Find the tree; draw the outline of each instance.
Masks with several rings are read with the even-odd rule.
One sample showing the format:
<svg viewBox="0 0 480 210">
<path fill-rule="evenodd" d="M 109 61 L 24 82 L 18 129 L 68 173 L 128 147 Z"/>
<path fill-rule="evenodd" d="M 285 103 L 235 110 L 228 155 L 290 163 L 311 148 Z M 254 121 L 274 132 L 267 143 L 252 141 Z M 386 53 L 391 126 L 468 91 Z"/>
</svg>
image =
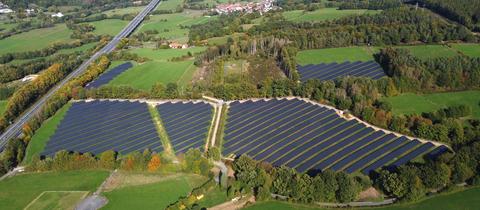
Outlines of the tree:
<svg viewBox="0 0 480 210">
<path fill-rule="evenodd" d="M 256 186 L 256 180 L 258 175 L 257 172 L 256 162 L 252 159 L 246 155 L 242 155 L 236 160 L 235 161 L 233 167 L 235 171 L 235 175 L 238 181 L 251 188 Z"/>
<path fill-rule="evenodd" d="M 157 154 L 153 154 L 155 155 L 152 155 L 151 159 L 148 164 L 148 170 L 149 172 L 153 172 L 157 170 L 159 169 L 157 168 L 159 168 L 161 164 L 161 160 L 159 155 Z"/>
<path fill-rule="evenodd" d="M 402 197 L 404 196 L 406 192 L 406 188 L 405 183 L 401 180 L 400 179 L 397 173 L 391 173 L 390 171 L 386 170 L 381 170 L 380 173 L 378 181 L 379 181 L 379 185 L 386 194 L 392 195 L 396 197 Z"/>
<path fill-rule="evenodd" d="M 338 189 L 336 192 L 336 200 L 342 203 L 345 203 L 353 201 L 358 197 L 358 193 L 360 192 L 360 188 L 355 179 L 344 172 L 340 172 L 336 174 L 336 178 L 338 185 Z"/>
<path fill-rule="evenodd" d="M 421 173 L 420 175 L 421 179 L 427 188 L 432 189 L 437 189 L 442 188 L 448 184 L 450 180 L 451 172 L 450 168 L 445 163 L 437 162 L 430 162 L 421 168 Z"/>
<path fill-rule="evenodd" d="M 292 183 L 296 174 L 296 173 L 293 169 L 283 166 L 281 167 L 276 169 L 274 173 L 273 190 L 274 193 L 279 194 L 285 196 L 290 196 L 292 192 L 293 187 L 293 183 Z"/>
<path fill-rule="evenodd" d="M 324 183 L 323 192 L 324 197 L 325 201 L 330 202 L 334 202 L 336 198 L 336 194 L 335 194 L 339 188 L 339 185 L 338 185 L 335 173 L 331 170 L 326 170 L 321 173 L 321 176 Z"/>
<path fill-rule="evenodd" d="M 110 169 L 114 169 L 116 164 L 116 154 L 114 151 L 110 150 L 103 152 L 100 156 L 100 166 L 103 168 Z"/>
</svg>

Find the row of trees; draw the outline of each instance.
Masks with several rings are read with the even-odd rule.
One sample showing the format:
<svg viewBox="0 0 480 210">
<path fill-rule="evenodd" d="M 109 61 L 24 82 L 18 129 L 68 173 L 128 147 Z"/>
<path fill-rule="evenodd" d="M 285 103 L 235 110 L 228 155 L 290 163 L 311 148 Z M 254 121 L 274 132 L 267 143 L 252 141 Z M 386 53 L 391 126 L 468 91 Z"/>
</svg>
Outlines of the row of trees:
<svg viewBox="0 0 480 210">
<path fill-rule="evenodd" d="M 438 13 L 447 18 L 460 23 L 476 31 L 480 31 L 480 0 L 467 0 L 469 1 L 462 0 L 416 0 L 421 6 L 425 6 L 430 9 Z"/>
<path fill-rule="evenodd" d="M 361 9 L 378 10 L 382 10 L 399 7 L 403 5 L 401 0 L 378 0 L 374 1 L 364 0 L 341 0 L 338 2 L 341 2 L 339 6 L 339 9 Z"/>
<path fill-rule="evenodd" d="M 265 35 L 271 35 L 291 41 L 293 45 L 301 49 L 309 49 L 352 46 L 357 45 L 397 45 L 403 43 L 421 42 L 428 43 L 436 43 L 451 40 L 462 40 L 471 42 L 476 40 L 476 36 L 471 33 L 463 26 L 455 26 L 445 22 L 437 18 L 428 11 L 416 10 L 409 7 L 399 7 L 401 8 L 388 9 L 379 14 L 371 15 L 351 16 L 334 20 L 314 23 L 310 22 L 294 23 L 281 18 L 281 14 L 274 15 L 263 24 L 255 26 L 249 29 L 247 33 L 252 36 Z"/>
</svg>

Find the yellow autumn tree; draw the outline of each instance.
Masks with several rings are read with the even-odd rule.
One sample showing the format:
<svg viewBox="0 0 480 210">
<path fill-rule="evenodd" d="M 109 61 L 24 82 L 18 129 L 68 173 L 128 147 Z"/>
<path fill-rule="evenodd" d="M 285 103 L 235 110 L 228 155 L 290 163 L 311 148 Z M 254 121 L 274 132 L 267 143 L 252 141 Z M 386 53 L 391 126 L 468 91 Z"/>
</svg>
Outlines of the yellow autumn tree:
<svg viewBox="0 0 480 210">
<path fill-rule="evenodd" d="M 151 159 L 148 164 L 148 170 L 149 172 L 153 172 L 157 170 L 160 166 L 161 164 L 161 160 L 159 155 L 157 154 L 153 154 L 155 155 L 152 155 Z"/>
</svg>

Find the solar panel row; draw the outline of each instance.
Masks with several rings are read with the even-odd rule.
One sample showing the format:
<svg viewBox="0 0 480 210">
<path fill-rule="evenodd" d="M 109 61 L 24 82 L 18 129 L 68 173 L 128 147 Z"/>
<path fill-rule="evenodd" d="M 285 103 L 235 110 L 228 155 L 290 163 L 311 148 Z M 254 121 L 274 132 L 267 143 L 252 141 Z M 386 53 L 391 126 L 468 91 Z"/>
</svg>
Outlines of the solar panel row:
<svg viewBox="0 0 480 210">
<path fill-rule="evenodd" d="M 102 74 L 95 80 L 87 84 L 86 87 L 87 89 L 98 88 L 103 85 L 107 84 L 117 76 L 119 75 L 125 71 L 133 67 L 132 63 L 128 62 L 120 65 Z"/>
<path fill-rule="evenodd" d="M 163 124 L 170 139 L 173 148 L 177 154 L 186 152 L 191 148 L 197 148 L 202 149 L 206 143 L 209 127 L 211 124 L 213 112 L 212 110 L 212 106 L 206 103 L 184 103 L 180 102 L 176 103 L 167 102 L 169 103 L 164 103 L 157 106 Z"/>
<path fill-rule="evenodd" d="M 341 77 L 347 76 L 368 77 L 374 79 L 378 79 L 386 75 L 385 74 L 382 68 L 379 64 L 374 61 L 361 62 L 360 60 L 355 62 L 346 62 L 338 64 L 337 62 L 326 64 L 322 64 L 314 65 L 310 64 L 303 66 L 298 66 L 297 69 L 300 75 L 302 81 L 306 81 L 310 79 L 318 79 L 323 81 L 328 80 L 332 80 Z"/>
<path fill-rule="evenodd" d="M 401 165 L 421 155 L 427 154 L 432 150 L 436 151 L 434 145 L 430 143 L 423 143 L 417 140 L 411 140 L 371 128 L 355 120 L 347 120 L 338 115 L 334 110 L 313 104 L 297 99 L 274 99 L 270 100 L 250 101 L 240 102 L 236 101 L 230 103 L 226 125 L 222 153 L 226 155 L 233 154 L 239 155 L 246 154 L 259 161 L 265 161 L 277 166 L 284 165 L 294 168 L 300 172 L 314 171 L 329 169 L 351 173 L 360 170 L 364 173 L 368 173 L 373 170 L 386 165 Z"/>
<path fill-rule="evenodd" d="M 148 109 L 147 104 L 138 102 L 102 101 L 97 101 L 90 102 L 75 102 L 67 112 L 64 118 L 58 126 L 55 132 L 47 143 L 42 155 L 52 156 L 57 152 L 61 150 L 74 151 L 83 153 L 87 152 L 97 154 L 109 150 L 113 150 L 125 154 L 135 151 L 142 151 L 148 148 L 154 151 L 159 152 L 163 150 L 162 145 Z"/>
</svg>

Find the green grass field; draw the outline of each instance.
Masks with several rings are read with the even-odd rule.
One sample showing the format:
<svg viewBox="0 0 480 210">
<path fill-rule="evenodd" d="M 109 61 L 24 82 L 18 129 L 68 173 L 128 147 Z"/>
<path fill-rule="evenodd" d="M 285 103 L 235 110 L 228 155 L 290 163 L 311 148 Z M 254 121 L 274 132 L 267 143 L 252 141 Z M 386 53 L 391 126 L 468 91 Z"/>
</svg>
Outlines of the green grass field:
<svg viewBox="0 0 480 210">
<path fill-rule="evenodd" d="M 384 99 L 389 102 L 392 106 L 393 113 L 397 115 L 407 114 L 411 114 L 415 113 L 420 114 L 424 112 L 429 112 L 434 111 L 447 106 L 456 105 L 460 105 L 465 104 L 471 106 L 473 111 L 472 116 L 474 118 L 480 119 L 480 91 L 465 91 L 461 92 L 437 93 L 431 94 L 421 95 L 410 93 L 404 94 L 397 96 Z"/>
<path fill-rule="evenodd" d="M 0 208 L 4 210 L 16 210 L 24 208 L 44 191 L 95 191 L 98 186 L 106 179 L 109 174 L 107 171 L 66 171 L 64 172 L 59 172 L 37 173 L 19 175 L 0 181 Z"/>
<path fill-rule="evenodd" d="M 478 44 L 452 44 L 451 47 L 459 51 L 468 56 L 473 57 L 480 57 L 480 45 Z"/>
<path fill-rule="evenodd" d="M 203 177 L 190 175 L 181 175 L 176 177 L 155 183 L 136 186 L 130 186 L 121 188 L 108 192 L 102 193 L 109 201 L 107 205 L 102 209 L 113 209 L 117 210 L 126 209 L 163 209 L 178 200 L 180 197 L 187 196 L 192 189 L 201 185 L 207 179 Z"/>
<path fill-rule="evenodd" d="M 381 11 L 365 10 L 339 10 L 335 8 L 322 8 L 324 9 L 319 9 L 311 12 L 307 12 L 303 10 L 296 10 L 283 12 L 283 15 L 287 20 L 297 22 L 316 21 L 320 21 L 336 19 L 343 17 L 354 15 L 373 14 L 378 13 Z"/>
<path fill-rule="evenodd" d="M 68 209 L 75 209 L 77 203 L 83 199 L 88 193 L 87 191 L 45 191 L 24 209 L 29 210 L 36 210 L 45 209 L 45 210 L 49 209 L 53 210 L 59 209 L 57 210 Z"/>
<path fill-rule="evenodd" d="M 128 24 L 128 21 L 121 20 L 115 19 L 107 19 L 105 20 L 97 21 L 89 23 L 95 26 L 95 29 L 93 33 L 97 35 L 109 35 L 113 36 L 117 34 Z"/>
<path fill-rule="evenodd" d="M 0 114 L 3 114 L 5 112 L 6 106 L 8 101 L 6 100 L 0 100 Z"/>
<path fill-rule="evenodd" d="M 70 37 L 72 32 L 67 28 L 65 24 L 59 24 L 54 27 L 38 29 L 16 35 L 0 40 L 0 55 L 8 53 L 29 51 L 42 49 L 51 45 L 58 42 L 68 42 L 73 40 Z"/>
<path fill-rule="evenodd" d="M 153 16 L 143 24 L 138 31 L 152 30 L 156 30 L 160 33 L 156 36 L 165 38 L 169 40 L 173 40 L 181 42 L 188 42 L 188 29 L 179 27 L 182 25 L 187 26 L 203 23 L 215 17 L 204 17 L 201 12 L 188 10 L 182 13 L 168 14 L 157 15 Z"/>
<path fill-rule="evenodd" d="M 454 193 L 442 195 L 435 196 L 421 201 L 417 203 L 411 204 L 401 204 L 382 207 L 370 208 L 362 208 L 362 210 L 474 210 L 479 209 L 480 201 L 480 188 L 477 187 Z M 267 201 L 265 202 L 260 202 L 246 208 L 246 210 L 261 210 L 265 209 L 286 210 L 327 210 L 331 208 L 316 208 L 311 206 L 277 201 Z M 360 210 L 360 208 L 348 208 L 353 210 L 357 209 Z"/>
<path fill-rule="evenodd" d="M 183 0 L 169 0 L 165 1 L 161 1 L 160 5 L 157 8 L 157 10 L 174 10 L 183 3 Z"/>
<path fill-rule="evenodd" d="M 136 14 L 140 12 L 140 11 L 144 9 L 144 6 L 140 6 L 136 7 L 133 7 L 119 8 L 111 10 L 109 10 L 102 13 L 108 15 L 106 16 L 118 15 L 131 14 L 135 13 Z"/>
<path fill-rule="evenodd" d="M 374 59 L 372 55 L 374 49 L 365 47 L 347 47 L 345 48 L 329 48 L 323 49 L 307 50 L 298 52 L 296 58 L 298 63 L 302 65 L 311 64 L 328 63 L 335 62 L 340 63 L 338 62 L 353 61 L 368 61 Z"/>
<path fill-rule="evenodd" d="M 36 131 L 29 144 L 26 150 L 26 154 L 23 163 L 28 164 L 30 163 L 34 155 L 39 155 L 43 151 L 46 144 L 50 138 L 55 132 L 57 126 L 61 121 L 70 107 L 72 107 L 70 103 L 63 107 L 52 117 L 42 124 L 42 126 Z"/>
<path fill-rule="evenodd" d="M 79 47 L 68 49 L 64 49 L 57 51 L 56 55 L 57 54 L 65 54 L 77 52 L 83 52 L 90 49 L 95 48 L 98 43 L 99 42 L 95 42 L 91 43 L 85 44 Z"/>
<path fill-rule="evenodd" d="M 440 45 L 418 45 L 414 46 L 403 46 L 398 48 L 404 48 L 409 49 L 412 54 L 417 57 L 421 59 L 433 58 L 442 57 L 452 57 L 458 55 L 459 55 L 455 50 L 446 46 Z"/>
<path fill-rule="evenodd" d="M 112 85 L 117 86 L 122 85 L 126 85 L 145 90 L 150 90 L 152 86 L 158 82 L 165 84 L 172 82 L 177 83 L 182 86 L 188 84 L 191 80 L 196 68 L 193 64 L 193 60 L 189 59 L 189 60 L 174 62 L 168 60 L 185 55 L 187 55 L 190 51 L 192 54 L 206 50 L 202 47 L 194 47 L 196 48 L 180 49 L 168 49 L 156 50 L 144 48 L 135 49 L 131 51 L 142 57 L 146 57 L 152 60 L 137 65 L 118 76 L 113 79 L 108 85 Z"/>
</svg>

